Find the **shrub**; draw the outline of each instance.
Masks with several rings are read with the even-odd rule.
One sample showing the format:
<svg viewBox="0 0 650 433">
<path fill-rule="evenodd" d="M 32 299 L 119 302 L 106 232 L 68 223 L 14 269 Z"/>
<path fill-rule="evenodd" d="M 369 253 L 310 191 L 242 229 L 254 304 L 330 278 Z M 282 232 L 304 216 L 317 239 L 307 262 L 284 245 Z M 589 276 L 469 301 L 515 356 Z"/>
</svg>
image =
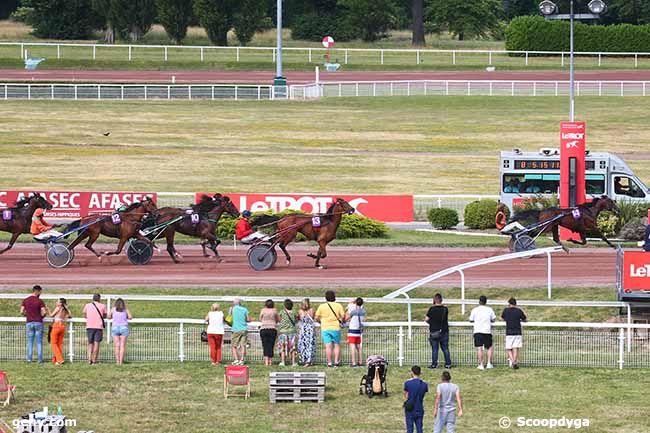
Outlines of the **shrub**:
<svg viewBox="0 0 650 433">
<path fill-rule="evenodd" d="M 643 240 L 645 236 L 646 218 L 637 217 L 629 220 L 623 227 L 620 232 L 620 237 L 626 240 L 637 241 Z"/>
<path fill-rule="evenodd" d="M 616 203 L 619 210 L 619 217 L 621 221 L 621 225 L 624 226 L 630 221 L 636 218 L 647 218 L 648 207 L 650 209 L 650 203 L 643 203 L 635 202 L 628 200 L 622 200 Z"/>
<path fill-rule="evenodd" d="M 597 220 L 597 226 L 601 233 L 607 237 L 613 236 L 618 232 L 620 219 L 613 213 L 608 211 L 604 211 L 599 214 Z"/>
<path fill-rule="evenodd" d="M 428 219 L 431 224 L 434 228 L 448 229 L 456 226 L 459 222 L 458 212 L 456 210 L 447 208 L 433 208 L 428 211 Z"/>
<path fill-rule="evenodd" d="M 351 23 L 332 14 L 327 14 L 307 13 L 297 17 L 291 29 L 292 38 L 298 40 L 320 41 L 324 35 L 330 35 L 337 41 L 348 41 L 357 37 L 359 33 L 359 29 L 353 27 Z"/>
<path fill-rule="evenodd" d="M 382 222 L 378 221 L 355 214 L 350 215 L 343 215 L 341 223 L 338 229 L 336 237 L 339 239 L 360 238 L 382 238 L 388 236 L 388 227 Z"/>
<path fill-rule="evenodd" d="M 464 216 L 464 223 L 467 227 L 475 229 L 486 229 L 495 227 L 495 222 L 497 203 L 495 200 L 487 199 L 482 199 L 484 200 L 475 201 L 468 204 L 465 209 Z"/>
</svg>

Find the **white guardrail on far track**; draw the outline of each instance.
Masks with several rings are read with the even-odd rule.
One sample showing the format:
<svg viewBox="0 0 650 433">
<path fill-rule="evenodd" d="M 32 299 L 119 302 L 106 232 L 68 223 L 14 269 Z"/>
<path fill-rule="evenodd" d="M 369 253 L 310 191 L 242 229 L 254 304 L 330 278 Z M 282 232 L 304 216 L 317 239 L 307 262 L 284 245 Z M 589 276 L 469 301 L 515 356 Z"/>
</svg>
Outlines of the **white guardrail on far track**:
<svg viewBox="0 0 650 433">
<path fill-rule="evenodd" d="M 0 58 L 43 57 L 53 59 L 119 61 L 196 62 L 276 62 L 276 47 L 181 46 L 159 45 L 129 45 L 113 44 L 20 42 L 0 42 Z M 512 51 L 493 49 L 460 49 L 456 50 L 434 49 L 411 49 L 353 48 L 331 48 L 330 57 L 338 63 L 346 64 L 385 65 L 461 65 L 524 66 L 565 67 L 568 63 L 570 53 L 554 51 Z M 650 53 L 642 52 L 575 52 L 578 64 L 594 67 L 605 67 L 634 68 L 650 66 Z M 323 64 L 328 49 L 321 47 L 283 47 L 283 60 L 288 63 L 302 63 Z"/>
</svg>

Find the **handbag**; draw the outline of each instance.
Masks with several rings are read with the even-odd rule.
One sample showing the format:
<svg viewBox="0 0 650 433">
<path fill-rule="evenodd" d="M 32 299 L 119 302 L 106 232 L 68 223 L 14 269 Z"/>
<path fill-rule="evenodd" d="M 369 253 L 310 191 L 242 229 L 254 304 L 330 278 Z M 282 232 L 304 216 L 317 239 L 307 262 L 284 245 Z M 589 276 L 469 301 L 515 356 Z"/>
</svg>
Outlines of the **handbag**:
<svg viewBox="0 0 650 433">
<path fill-rule="evenodd" d="M 440 339 L 442 332 L 441 330 L 438 330 L 430 332 L 430 339 L 436 340 Z"/>
<path fill-rule="evenodd" d="M 52 325 L 48 325 L 47 342 L 50 343 L 51 341 Z"/>
<path fill-rule="evenodd" d="M 340 319 L 328 301 L 326 303 L 330 309 L 334 316 L 337 320 L 341 328 L 342 328 L 345 326 L 344 322 Z"/>
<path fill-rule="evenodd" d="M 410 400 L 405 400 L 403 404 L 403 409 L 404 407 L 405 411 L 410 412 L 414 410 L 415 406 L 414 402 L 413 402 Z"/>
<path fill-rule="evenodd" d="M 228 314 L 225 318 L 224 321 L 228 326 L 232 326 L 233 322 L 233 318 L 232 314 Z"/>
<path fill-rule="evenodd" d="M 201 342 L 205 343 L 208 342 L 208 334 L 206 330 L 203 330 L 200 335 L 200 338 Z"/>
</svg>

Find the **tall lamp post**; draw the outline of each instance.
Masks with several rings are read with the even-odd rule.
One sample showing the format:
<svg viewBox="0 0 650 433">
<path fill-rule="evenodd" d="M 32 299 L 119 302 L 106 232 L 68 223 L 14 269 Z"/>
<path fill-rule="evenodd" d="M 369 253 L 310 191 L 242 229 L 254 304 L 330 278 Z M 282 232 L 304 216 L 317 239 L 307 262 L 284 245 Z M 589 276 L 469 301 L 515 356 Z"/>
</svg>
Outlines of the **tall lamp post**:
<svg viewBox="0 0 650 433">
<path fill-rule="evenodd" d="M 274 79 L 274 87 L 276 96 L 286 96 L 286 86 L 287 84 L 286 79 L 283 75 L 282 60 L 282 29 L 283 31 L 282 17 L 283 13 L 282 8 L 282 0 L 277 0 L 276 5 L 277 9 L 276 22 L 276 29 L 277 33 L 276 40 L 276 75 Z"/>
<path fill-rule="evenodd" d="M 574 14 L 574 0 L 570 0 L 570 14 L 559 14 L 557 5 L 552 0 L 543 0 L 539 5 L 539 12 L 548 19 L 555 20 L 570 20 L 570 121 L 574 122 L 575 106 L 575 86 L 574 63 L 574 19 L 585 20 L 589 20 L 598 19 L 602 13 L 606 12 L 607 8 L 606 4 L 601 0 L 590 0 L 588 7 L 591 13 Z"/>
</svg>

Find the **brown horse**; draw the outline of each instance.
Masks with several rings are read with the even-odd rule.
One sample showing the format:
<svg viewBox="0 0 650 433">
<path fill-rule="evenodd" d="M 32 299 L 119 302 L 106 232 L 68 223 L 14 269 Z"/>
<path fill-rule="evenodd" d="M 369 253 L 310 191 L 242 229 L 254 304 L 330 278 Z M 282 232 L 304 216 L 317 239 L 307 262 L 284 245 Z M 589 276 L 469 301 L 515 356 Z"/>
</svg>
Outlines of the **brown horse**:
<svg viewBox="0 0 650 433">
<path fill-rule="evenodd" d="M 561 244 L 559 236 L 559 226 L 564 227 L 580 235 L 581 241 L 569 239 L 570 242 L 581 245 L 587 244 L 586 238 L 587 230 L 596 233 L 612 248 L 617 248 L 602 233 L 597 226 L 597 220 L 598 216 L 601 211 L 610 211 L 618 214 L 619 210 L 614 201 L 605 195 L 601 197 L 597 198 L 590 202 L 579 205 L 574 208 L 560 208 L 554 207 L 541 210 L 532 210 L 523 212 L 515 215 L 511 221 L 522 221 L 527 222 L 532 219 L 534 223 L 540 224 L 558 217 L 558 219 L 544 228 L 542 232 L 547 232 L 552 231 L 554 240 L 556 244 L 561 246 L 565 251 L 569 251 Z"/>
<path fill-rule="evenodd" d="M 220 217 L 225 212 L 235 218 L 239 216 L 239 211 L 229 198 L 220 194 L 216 194 L 212 197 L 203 195 L 199 203 L 191 206 L 192 212 L 188 213 L 186 209 L 169 207 L 159 209 L 156 218 L 156 224 L 161 224 L 184 215 L 182 219 L 168 226 L 163 232 L 167 242 L 167 250 L 174 263 L 178 263 L 182 257 L 174 247 L 174 240 L 176 232 L 190 236 L 200 238 L 204 257 L 210 257 L 206 250 L 206 245 L 212 250 L 216 259 L 221 260 L 217 248 L 220 242 L 216 235 L 216 231 Z M 197 220 L 192 221 L 192 213 L 198 215 Z"/>
<path fill-rule="evenodd" d="M 26 197 L 16 202 L 14 207 L 3 210 L 9 212 L 11 218 L 7 220 L 0 218 L 0 231 L 4 231 L 12 233 L 9 243 L 4 249 L 0 250 L 0 255 L 11 249 L 18 238 L 22 234 L 26 234 L 30 233 L 31 224 L 33 215 L 36 209 L 41 208 L 47 210 L 52 209 L 52 204 L 48 202 L 45 198 L 38 193 L 36 193 L 31 196 Z"/>
<path fill-rule="evenodd" d="M 336 237 L 336 232 L 344 214 L 351 214 L 356 211 L 348 202 L 341 198 L 337 198 L 330 206 L 325 214 L 317 215 L 292 214 L 281 218 L 274 216 L 263 216 L 256 218 L 253 224 L 257 227 L 272 225 L 277 227 L 276 233 L 279 237 L 279 241 L 278 245 L 285 255 L 287 264 L 290 265 L 291 261 L 291 257 L 285 247 L 290 243 L 295 240 L 297 233 L 301 233 L 309 240 L 317 241 L 319 248 L 316 254 L 308 254 L 308 257 L 315 258 L 315 268 L 324 269 L 319 260 L 327 257 L 326 246 L 330 242 Z M 315 217 L 320 218 L 320 227 L 314 227 Z"/>
<path fill-rule="evenodd" d="M 145 214 L 156 212 L 157 209 L 155 203 L 151 199 L 147 198 L 140 202 L 136 202 L 122 209 L 122 208 L 111 215 L 102 216 L 96 215 L 90 215 L 73 222 L 68 226 L 67 231 L 89 223 L 89 226 L 82 230 L 70 245 L 69 249 L 73 249 L 83 240 L 88 238 L 85 247 L 101 260 L 101 256 L 92 246 L 96 241 L 100 234 L 110 237 L 119 239 L 118 245 L 116 251 L 112 252 L 103 252 L 107 256 L 120 254 L 124 246 L 128 240 L 134 237 L 149 242 L 146 238 L 139 234 L 139 230 L 141 225 L 140 221 Z M 119 220 L 113 220 L 113 215 L 119 215 Z"/>
</svg>

